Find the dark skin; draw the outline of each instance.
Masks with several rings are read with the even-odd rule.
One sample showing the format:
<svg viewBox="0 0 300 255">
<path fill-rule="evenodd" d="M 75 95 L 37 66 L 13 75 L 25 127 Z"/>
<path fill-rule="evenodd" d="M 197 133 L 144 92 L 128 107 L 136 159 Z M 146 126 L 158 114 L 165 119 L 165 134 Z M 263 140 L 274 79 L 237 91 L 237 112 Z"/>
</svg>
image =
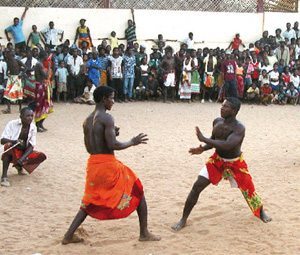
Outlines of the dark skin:
<svg viewBox="0 0 300 255">
<path fill-rule="evenodd" d="M 188 152 L 192 155 L 198 155 L 210 149 L 215 148 L 220 157 L 227 158 L 227 159 L 239 157 L 241 154 L 241 147 L 245 134 L 245 126 L 236 119 L 237 111 L 233 107 L 229 101 L 225 100 L 222 105 L 221 110 L 221 118 L 214 119 L 213 125 L 213 129 L 212 134 L 210 138 L 205 137 L 200 130 L 199 127 L 196 127 L 196 134 L 199 141 L 206 144 L 195 148 L 191 148 Z M 182 217 L 179 222 L 172 226 L 172 230 L 178 231 L 185 227 L 188 218 L 193 208 L 197 202 L 200 194 L 211 182 L 203 176 L 198 176 L 198 178 L 194 184 L 192 189 L 189 194 L 185 203 Z M 260 218 L 261 220 L 266 223 L 272 220 L 267 216 L 263 208 L 261 209 Z"/>
<path fill-rule="evenodd" d="M 14 58 L 14 53 L 13 51 L 9 51 L 7 54 L 7 70 L 10 75 L 18 75 L 21 73 L 22 69 L 26 70 L 26 66 L 20 61 Z M 2 113 L 7 114 L 11 113 L 11 109 L 10 102 L 11 101 L 7 100 L 7 109 L 3 110 Z M 19 111 L 21 110 L 22 106 L 21 101 L 18 101 L 19 107 Z"/>
<path fill-rule="evenodd" d="M 23 174 L 22 172 L 22 168 L 24 161 L 29 155 L 33 150 L 33 146 L 30 144 L 27 145 L 26 142 L 28 138 L 28 135 L 31 123 L 32 123 L 34 115 L 32 110 L 27 110 L 21 115 L 20 115 L 22 126 L 20 134 L 18 140 L 11 140 L 6 138 L 2 138 L 1 140 L 1 144 L 4 145 L 4 144 L 8 144 L 12 146 L 18 143 L 19 142 L 20 143 L 17 147 L 17 148 L 22 150 L 25 152 L 22 156 L 18 161 L 16 167 L 19 173 L 19 174 Z M 4 156 L 2 162 L 3 160 L 3 168 L 2 175 L 1 179 L 6 178 L 7 178 L 7 174 L 9 165 L 11 161 L 10 157 L 6 156 Z"/>
<path fill-rule="evenodd" d="M 114 154 L 114 150 L 121 150 L 141 144 L 146 144 L 148 140 L 147 135 L 142 133 L 134 137 L 129 142 L 120 142 L 115 138 L 119 133 L 119 129 L 115 126 L 113 117 L 105 111 L 110 110 L 114 103 L 114 92 L 107 97 L 104 97 L 100 102 L 96 103 L 95 111 L 90 114 L 83 124 L 85 146 L 89 154 Z M 137 209 L 140 226 L 140 234 L 139 241 L 159 241 L 160 237 L 154 235 L 149 232 L 147 225 L 147 206 L 145 197 L 143 197 Z M 73 221 L 70 227 L 63 238 L 62 244 L 65 244 L 83 242 L 83 239 L 74 234 L 76 230 L 86 218 L 87 214 L 86 212 L 80 209 Z"/>
</svg>

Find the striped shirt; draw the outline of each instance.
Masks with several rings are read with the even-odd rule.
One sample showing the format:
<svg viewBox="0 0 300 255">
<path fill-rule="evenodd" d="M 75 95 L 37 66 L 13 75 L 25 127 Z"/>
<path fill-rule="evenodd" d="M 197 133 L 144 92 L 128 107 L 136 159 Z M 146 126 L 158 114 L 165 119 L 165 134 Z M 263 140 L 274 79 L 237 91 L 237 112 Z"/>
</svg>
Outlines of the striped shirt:
<svg viewBox="0 0 300 255">
<path fill-rule="evenodd" d="M 129 27 L 125 30 L 125 36 L 127 40 L 127 42 L 132 42 L 136 41 L 136 30 L 135 32 L 136 27 L 137 26 L 133 25 Z"/>
</svg>

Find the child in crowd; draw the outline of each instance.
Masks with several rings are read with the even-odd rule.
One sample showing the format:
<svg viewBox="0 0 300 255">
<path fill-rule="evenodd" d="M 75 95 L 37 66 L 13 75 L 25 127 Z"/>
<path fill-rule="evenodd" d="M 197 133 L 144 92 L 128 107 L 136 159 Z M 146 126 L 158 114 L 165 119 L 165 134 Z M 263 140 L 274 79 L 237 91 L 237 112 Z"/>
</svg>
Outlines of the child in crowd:
<svg viewBox="0 0 300 255">
<path fill-rule="evenodd" d="M 146 90 L 146 99 L 152 99 L 157 100 L 162 94 L 161 87 L 160 89 L 159 84 L 153 73 L 149 73 L 148 78 L 148 86 Z"/>
<path fill-rule="evenodd" d="M 272 91 L 278 91 L 279 89 L 279 77 L 280 75 L 278 71 L 278 65 L 276 62 L 273 66 L 273 70 L 269 73 L 270 80 L 270 84 L 272 88 Z"/>
<path fill-rule="evenodd" d="M 135 94 L 137 100 L 143 100 L 145 99 L 146 91 L 146 87 L 144 86 L 143 85 L 141 81 L 138 86 L 135 88 L 135 92 L 136 96 Z"/>
<path fill-rule="evenodd" d="M 57 86 L 57 102 L 61 101 L 60 100 L 60 95 L 63 94 L 64 102 L 68 101 L 67 100 L 67 83 L 68 71 L 65 67 L 64 61 L 60 61 L 59 63 L 59 67 L 57 69 L 55 74 Z"/>
<path fill-rule="evenodd" d="M 256 83 L 252 83 L 252 85 L 248 88 L 247 93 L 247 100 L 251 103 L 257 103 L 259 100 L 259 95 L 260 93 L 259 88 L 258 88 Z"/>
<path fill-rule="evenodd" d="M 291 75 L 289 71 L 289 67 L 287 65 L 284 69 L 284 70 L 281 76 L 281 80 L 284 87 L 286 88 L 289 83 L 290 83 L 291 79 Z"/>
<path fill-rule="evenodd" d="M 143 87 L 145 87 L 146 90 L 148 86 L 148 84 L 147 86 L 148 80 L 148 76 L 149 68 L 147 62 L 147 57 L 144 57 L 141 62 L 140 68 L 141 70 L 141 80 Z"/>
<path fill-rule="evenodd" d="M 74 98 L 74 102 L 76 103 L 83 104 L 94 105 L 95 103 L 93 97 L 94 90 L 96 89 L 96 86 L 93 84 L 91 79 L 87 78 L 86 81 L 86 86 L 85 86 L 83 94 L 81 96 Z"/>
<path fill-rule="evenodd" d="M 260 88 L 260 96 L 261 102 L 263 105 L 267 105 L 271 103 L 271 101 L 273 98 L 272 89 L 270 85 L 268 84 L 270 83 L 264 83 Z"/>
<path fill-rule="evenodd" d="M 289 87 L 286 92 L 286 103 L 296 105 L 298 103 L 299 93 L 292 82 L 291 82 L 288 87 Z"/>
<path fill-rule="evenodd" d="M 262 70 L 262 72 L 260 76 L 259 77 L 259 87 L 263 86 L 261 85 L 268 83 L 266 84 L 270 84 L 270 79 L 268 74 L 266 70 Z"/>
<path fill-rule="evenodd" d="M 283 86 L 280 86 L 279 89 L 279 91 L 276 91 L 275 94 L 274 98 L 272 99 L 272 103 L 282 105 L 286 104 L 286 94 Z"/>
<path fill-rule="evenodd" d="M 41 36 L 40 32 L 37 31 L 37 26 L 35 25 L 32 26 L 32 31 L 29 36 L 27 42 L 27 46 L 28 48 L 30 42 L 31 49 L 32 48 L 37 47 L 37 45 L 41 44 L 41 41 L 45 46 L 45 43 L 42 36 Z"/>
<path fill-rule="evenodd" d="M 299 70 L 295 68 L 292 70 L 291 81 L 296 89 L 299 91 L 300 91 L 300 81 Z"/>
<path fill-rule="evenodd" d="M 237 63 L 236 72 L 237 86 L 238 98 L 241 99 L 243 98 L 244 94 L 244 68 L 241 60 L 238 60 Z"/>
</svg>

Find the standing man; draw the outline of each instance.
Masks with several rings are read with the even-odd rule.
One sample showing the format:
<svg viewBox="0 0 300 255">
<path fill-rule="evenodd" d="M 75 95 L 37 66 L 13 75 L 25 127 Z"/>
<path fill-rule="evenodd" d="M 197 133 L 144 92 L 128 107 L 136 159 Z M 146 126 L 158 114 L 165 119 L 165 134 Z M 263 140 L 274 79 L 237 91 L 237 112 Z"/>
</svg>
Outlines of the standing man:
<svg viewBox="0 0 300 255">
<path fill-rule="evenodd" d="M 83 60 L 81 56 L 78 56 L 78 51 L 77 49 L 73 49 L 73 54 L 68 58 L 67 63 L 70 81 L 69 86 L 69 93 L 70 95 L 72 100 L 77 97 L 81 95 L 83 92 L 83 84 L 82 86 L 83 80 L 80 71 L 81 71 L 81 67 L 83 64 Z"/>
<path fill-rule="evenodd" d="M 286 45 L 284 40 L 283 40 L 279 42 L 281 43 L 280 44 L 278 48 L 276 48 L 275 53 L 275 54 L 277 58 L 278 62 L 279 62 L 282 58 L 284 62 L 284 66 L 288 66 L 290 61 L 290 51 L 288 47 Z"/>
<path fill-rule="evenodd" d="M 2 153 L 3 168 L 1 180 L 1 186 L 8 187 L 10 186 L 7 175 L 9 164 L 13 162 L 13 165 L 18 171 L 19 176 L 25 174 L 22 169 L 23 168 L 30 173 L 41 163 L 46 159 L 46 155 L 40 152 L 33 151 L 33 149 L 36 144 L 36 136 L 37 130 L 35 125 L 33 122 L 33 112 L 30 108 L 26 107 L 21 110 L 20 115 L 20 119 L 10 121 L 6 126 L 2 134 L 1 139 L 1 144 L 4 145 L 4 150 L 8 152 Z"/>
<path fill-rule="evenodd" d="M 25 17 L 26 13 L 29 8 L 27 7 L 25 7 L 25 9 L 21 17 L 21 20 L 18 19 L 20 18 L 15 17 L 13 21 L 13 25 L 10 26 L 5 29 L 5 33 L 6 37 L 9 42 L 11 41 L 11 39 L 8 35 L 10 32 L 14 40 L 15 46 L 16 49 L 17 47 L 20 51 L 24 51 L 26 47 L 26 40 L 23 31 L 23 21 Z"/>
<path fill-rule="evenodd" d="M 234 58 L 234 55 L 228 52 L 225 60 L 222 65 L 222 72 L 224 76 L 224 80 L 225 82 L 224 86 L 225 90 L 225 97 L 237 97 L 237 91 L 236 72 L 236 66 L 237 66 L 236 62 Z"/>
<path fill-rule="evenodd" d="M 166 55 L 164 57 L 160 67 L 162 71 L 164 83 L 164 102 L 166 102 L 168 97 L 168 92 L 171 91 L 172 102 L 174 102 L 175 96 L 175 87 L 176 83 L 175 78 L 175 60 L 173 56 L 173 49 L 170 47 L 166 47 L 165 51 L 166 53 Z"/>
<path fill-rule="evenodd" d="M 135 76 L 136 57 L 134 56 L 132 48 L 127 48 L 125 55 L 123 59 L 123 64 L 124 82 L 123 89 L 125 100 L 126 103 L 129 99 L 130 103 L 132 100 L 133 91 L 133 87 Z"/>
<path fill-rule="evenodd" d="M 134 15 L 134 11 L 132 8 L 131 11 L 133 20 L 128 20 L 128 26 L 126 30 L 125 31 L 125 37 L 127 41 L 127 47 L 133 47 L 133 43 L 137 40 L 136 35 L 136 28 Z"/>
<path fill-rule="evenodd" d="M 288 39 L 288 43 L 290 43 L 292 38 L 298 39 L 297 38 L 296 33 L 294 29 L 291 28 L 291 23 L 287 22 L 289 23 L 286 23 L 286 28 L 287 28 L 285 32 L 282 33 L 284 34 L 282 34 L 285 39 Z"/>
<path fill-rule="evenodd" d="M 232 187 L 238 187 L 241 191 L 249 206 L 254 215 L 266 223 L 272 220 L 266 215 L 261 199 L 257 193 L 256 193 L 254 185 L 246 163 L 243 158 L 241 147 L 245 134 L 245 126 L 235 118 L 240 108 L 241 102 L 236 98 L 227 98 L 223 103 L 221 109 L 221 118 L 216 118 L 213 123 L 213 129 L 211 138 L 205 138 L 198 127 L 196 127 L 196 134 L 200 142 L 206 143 L 203 145 L 198 146 L 200 147 L 190 149 L 189 152 L 193 155 L 200 154 L 215 147 L 215 152 L 209 159 L 206 164 L 201 170 L 197 179 L 186 201 L 182 217 L 179 222 L 172 227 L 173 229 L 177 231 L 185 227 L 187 219 L 198 200 L 200 193 L 211 183 L 216 186 L 222 179 L 228 179 Z"/>
<path fill-rule="evenodd" d="M 108 57 L 109 61 L 108 66 L 108 70 L 110 77 L 110 83 L 109 85 L 116 91 L 116 95 L 115 95 L 118 102 L 122 102 L 123 96 L 123 91 L 122 80 L 123 76 L 122 67 L 123 57 L 120 56 L 119 50 L 116 46 L 113 50 L 113 55 Z"/>
<path fill-rule="evenodd" d="M 41 31 L 42 36 L 43 36 L 46 43 L 45 47 L 49 47 L 50 49 L 54 49 L 59 43 L 58 41 L 62 42 L 63 41 L 64 31 L 60 29 L 55 29 L 54 27 L 54 23 L 55 22 L 51 21 L 49 23 L 49 28 L 46 28 Z M 59 37 L 60 35 L 60 39 Z"/>
<path fill-rule="evenodd" d="M 87 165 L 87 169 L 85 191 L 80 209 L 62 240 L 62 244 L 82 242 L 84 240 L 73 234 L 85 219 L 87 215 L 100 220 L 117 219 L 124 218 L 130 215 L 133 211 L 137 210 L 140 224 L 140 241 L 159 241 L 160 237 L 153 235 L 148 231 L 147 222 L 147 207 L 142 185 L 140 181 L 133 171 L 116 159 L 114 152 L 116 150 L 121 150 L 141 144 L 146 144 L 148 139 L 146 135 L 142 133 L 123 144 L 115 139 L 119 134 L 119 128 L 115 127 L 113 117 L 105 111 L 110 110 L 114 103 L 114 90 L 107 86 L 100 86 L 94 92 L 94 100 L 96 104 L 95 111 L 88 116 L 83 125 L 85 146 L 90 155 Z"/>
</svg>

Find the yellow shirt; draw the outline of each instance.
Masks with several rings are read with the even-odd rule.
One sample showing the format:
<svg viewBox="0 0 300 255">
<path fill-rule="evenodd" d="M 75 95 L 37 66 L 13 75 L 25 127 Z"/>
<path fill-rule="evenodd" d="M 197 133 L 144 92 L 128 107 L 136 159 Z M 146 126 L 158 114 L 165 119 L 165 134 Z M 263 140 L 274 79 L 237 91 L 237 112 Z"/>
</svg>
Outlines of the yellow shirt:
<svg viewBox="0 0 300 255">
<path fill-rule="evenodd" d="M 112 35 L 109 39 L 110 41 L 110 45 L 113 51 L 114 48 L 119 46 L 118 42 L 118 38 L 116 37 L 112 37 Z"/>
</svg>

